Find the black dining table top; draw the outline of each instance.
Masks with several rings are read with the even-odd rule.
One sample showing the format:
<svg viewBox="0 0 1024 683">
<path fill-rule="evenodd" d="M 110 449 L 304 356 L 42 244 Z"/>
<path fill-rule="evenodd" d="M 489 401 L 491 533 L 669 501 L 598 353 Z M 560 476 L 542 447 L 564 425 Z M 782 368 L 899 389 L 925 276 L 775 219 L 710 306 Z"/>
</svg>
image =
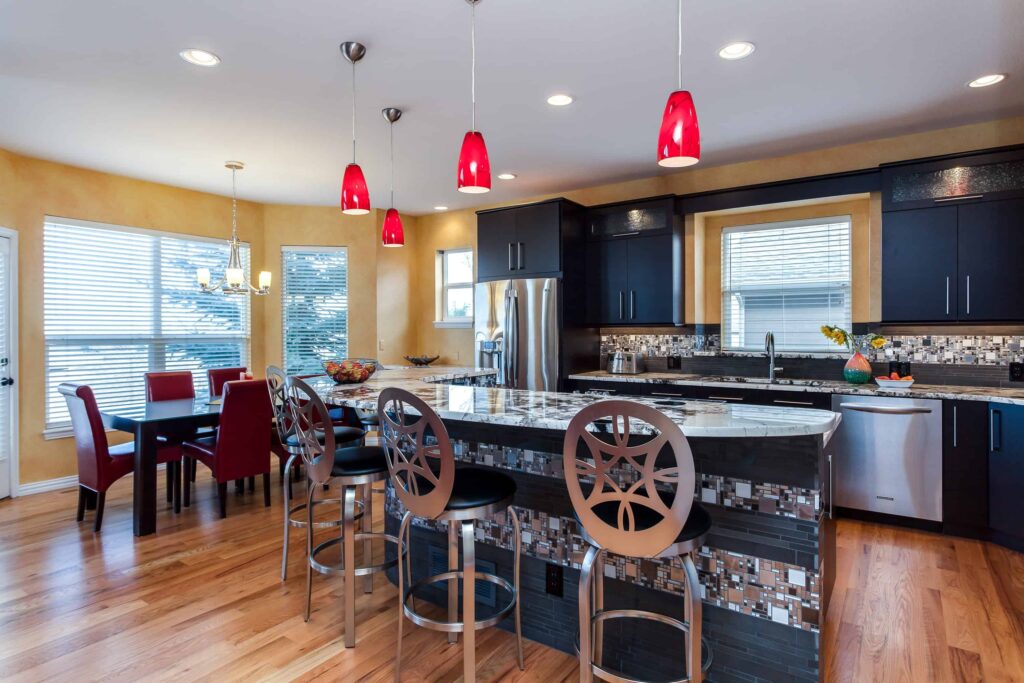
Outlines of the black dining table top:
<svg viewBox="0 0 1024 683">
<path fill-rule="evenodd" d="M 107 410 L 100 406 L 100 413 L 108 427 L 124 431 L 132 431 L 141 424 L 153 424 L 189 422 L 199 424 L 214 424 L 218 421 L 221 408 L 221 399 L 203 396 L 192 399 L 141 402 L 112 410 Z"/>
</svg>

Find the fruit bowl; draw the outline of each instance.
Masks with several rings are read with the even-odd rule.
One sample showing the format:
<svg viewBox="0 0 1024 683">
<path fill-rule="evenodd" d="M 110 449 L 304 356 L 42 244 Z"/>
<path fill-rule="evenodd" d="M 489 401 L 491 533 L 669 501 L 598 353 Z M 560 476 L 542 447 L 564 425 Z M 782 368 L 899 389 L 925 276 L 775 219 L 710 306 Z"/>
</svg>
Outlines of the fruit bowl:
<svg viewBox="0 0 1024 683">
<path fill-rule="evenodd" d="M 909 390 L 914 383 L 914 379 L 911 377 L 897 379 L 893 379 L 889 377 L 875 377 L 875 381 L 880 388 L 897 391 Z"/>
<path fill-rule="evenodd" d="M 364 382 L 375 372 L 379 363 L 373 359 L 344 359 L 339 361 L 326 361 L 322 364 L 326 373 L 336 384 L 356 384 Z"/>
<path fill-rule="evenodd" d="M 436 356 L 404 356 L 404 358 L 417 367 L 427 367 L 441 356 L 434 355 Z"/>
</svg>

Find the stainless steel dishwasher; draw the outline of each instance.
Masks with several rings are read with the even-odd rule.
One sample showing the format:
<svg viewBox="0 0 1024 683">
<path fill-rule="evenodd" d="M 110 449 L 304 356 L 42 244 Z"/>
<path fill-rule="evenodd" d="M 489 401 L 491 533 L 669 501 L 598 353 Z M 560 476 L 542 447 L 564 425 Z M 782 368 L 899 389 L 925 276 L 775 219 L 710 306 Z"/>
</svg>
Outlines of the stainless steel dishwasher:
<svg viewBox="0 0 1024 683">
<path fill-rule="evenodd" d="M 942 521 L 942 401 L 928 399 L 833 395 L 831 408 L 842 415 L 841 424 L 827 447 L 833 458 L 835 494 L 835 504 L 842 507 L 934 521 Z"/>
</svg>

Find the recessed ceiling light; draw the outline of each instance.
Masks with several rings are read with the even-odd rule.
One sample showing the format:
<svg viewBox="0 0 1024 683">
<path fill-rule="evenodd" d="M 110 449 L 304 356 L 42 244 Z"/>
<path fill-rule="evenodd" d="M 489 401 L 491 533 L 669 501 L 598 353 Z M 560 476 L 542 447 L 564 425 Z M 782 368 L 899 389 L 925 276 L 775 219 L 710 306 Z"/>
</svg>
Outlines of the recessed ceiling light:
<svg viewBox="0 0 1024 683">
<path fill-rule="evenodd" d="M 516 174 L 510 173 L 500 173 L 497 177 L 502 180 L 512 180 L 516 178 Z"/>
<path fill-rule="evenodd" d="M 1006 79 L 1006 74 L 993 74 L 989 75 L 985 75 L 970 81 L 967 85 L 972 88 L 980 88 L 990 86 L 1001 82 Z"/>
<path fill-rule="evenodd" d="M 736 60 L 745 58 L 752 54 L 755 50 L 755 44 L 744 41 L 739 41 L 725 45 L 719 50 L 718 55 L 722 58 L 728 60 Z"/>
<path fill-rule="evenodd" d="M 565 94 L 553 94 L 547 98 L 547 104 L 554 106 L 566 106 L 572 103 L 574 100 L 572 96 Z"/>
<path fill-rule="evenodd" d="M 447 211 L 448 207 L 446 206 L 441 205 L 433 207 L 435 211 Z"/>
<path fill-rule="evenodd" d="M 215 54 L 208 51 L 196 48 L 190 48 L 181 51 L 179 54 L 182 59 L 192 64 L 207 67 L 211 67 L 219 64 L 222 60 Z"/>
</svg>

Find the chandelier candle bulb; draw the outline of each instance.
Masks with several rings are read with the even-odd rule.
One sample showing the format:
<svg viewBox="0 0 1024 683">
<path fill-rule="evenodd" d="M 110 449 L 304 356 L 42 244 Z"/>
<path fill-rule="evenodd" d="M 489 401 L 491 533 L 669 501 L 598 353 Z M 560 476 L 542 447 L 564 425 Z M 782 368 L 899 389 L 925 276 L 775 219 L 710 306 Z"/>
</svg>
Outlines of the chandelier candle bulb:
<svg viewBox="0 0 1024 683">
<path fill-rule="evenodd" d="M 259 289 L 264 290 L 270 288 L 272 283 L 272 276 L 271 272 L 267 271 L 260 271 L 258 279 L 258 283 Z"/>
<path fill-rule="evenodd" d="M 198 284 L 204 287 L 210 286 L 211 278 L 211 271 L 207 268 L 201 268 L 197 270 L 197 278 Z"/>
<path fill-rule="evenodd" d="M 234 287 L 240 286 L 243 281 L 243 271 L 239 268 L 226 268 L 226 279 L 228 284 Z"/>
</svg>

